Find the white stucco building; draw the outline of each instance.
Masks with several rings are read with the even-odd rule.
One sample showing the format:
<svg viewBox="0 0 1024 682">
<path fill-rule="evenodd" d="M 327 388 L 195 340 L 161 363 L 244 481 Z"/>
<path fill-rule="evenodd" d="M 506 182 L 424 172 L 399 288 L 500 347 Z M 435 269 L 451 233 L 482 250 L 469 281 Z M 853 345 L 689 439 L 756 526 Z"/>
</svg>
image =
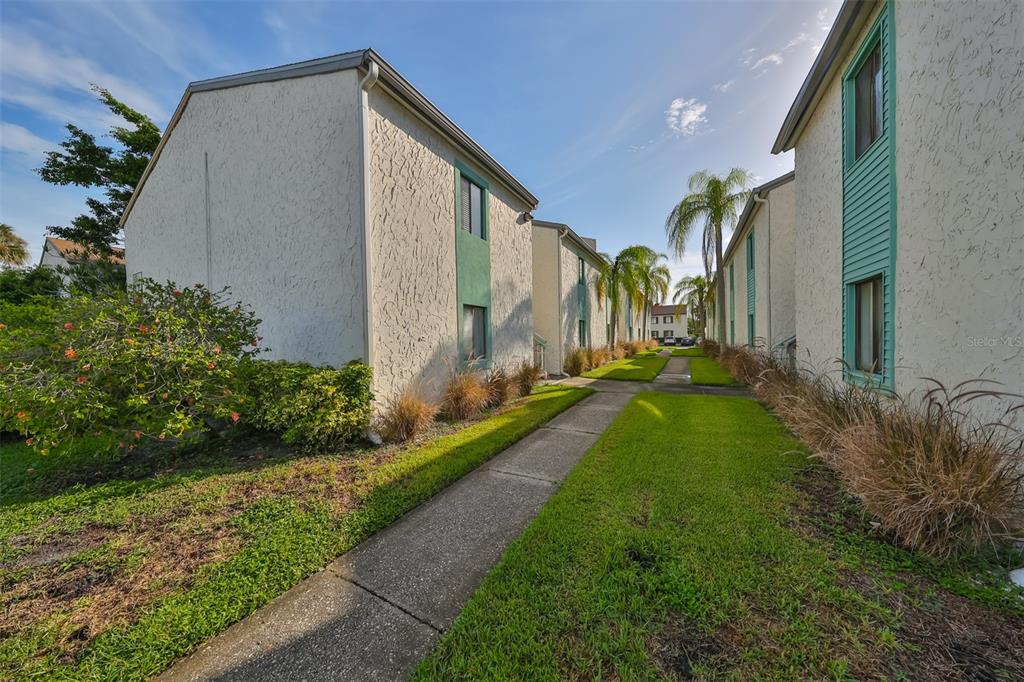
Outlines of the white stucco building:
<svg viewBox="0 0 1024 682">
<path fill-rule="evenodd" d="M 549 375 L 562 373 L 565 354 L 578 347 L 594 347 L 607 345 L 610 332 L 610 317 L 607 302 L 598 300 L 596 289 L 597 278 L 604 260 L 597 250 L 597 241 L 579 235 L 565 224 L 538 220 L 533 220 L 533 311 L 534 329 L 538 343 L 543 345 L 543 368 Z"/>
<path fill-rule="evenodd" d="M 651 308 L 647 326 L 649 337 L 655 339 L 661 339 L 672 337 L 678 340 L 689 335 L 686 306 L 654 304 Z"/>
<path fill-rule="evenodd" d="M 478 366 L 511 364 L 532 358 L 531 212 L 538 200 L 503 167 L 371 49 L 189 84 L 124 215 L 128 275 L 227 288 L 256 312 L 270 357 L 335 365 L 359 358 L 374 367 L 374 393 L 382 400 L 415 383 L 436 396 L 452 368 L 472 357 Z"/>
<path fill-rule="evenodd" d="M 795 210 L 794 173 L 790 172 L 753 189 L 723 255 L 723 269 L 725 280 L 725 301 L 716 302 L 718 315 L 724 315 L 726 322 L 726 341 L 731 345 L 746 345 L 768 348 L 775 352 L 791 349 L 796 336 L 794 271 L 795 267 Z M 711 337 L 717 335 L 717 327 L 708 330 Z"/>
<path fill-rule="evenodd" d="M 796 150 L 796 330 L 799 357 L 825 369 L 838 357 L 847 362 L 846 380 L 876 383 L 904 394 L 926 386 L 923 377 L 936 378 L 951 387 L 964 380 L 982 378 L 1001 382 L 1003 390 L 1024 394 L 1024 42 L 1024 4 L 1016 0 L 929 2 L 845 2 L 785 121 L 772 151 Z"/>
</svg>

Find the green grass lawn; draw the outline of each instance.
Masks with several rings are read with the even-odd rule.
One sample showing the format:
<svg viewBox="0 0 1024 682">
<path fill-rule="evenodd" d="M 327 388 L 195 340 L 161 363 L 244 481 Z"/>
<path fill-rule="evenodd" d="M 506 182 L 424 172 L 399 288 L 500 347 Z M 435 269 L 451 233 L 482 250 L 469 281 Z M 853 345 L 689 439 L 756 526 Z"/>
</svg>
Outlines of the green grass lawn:
<svg viewBox="0 0 1024 682">
<path fill-rule="evenodd" d="M 638 395 L 596 443 L 523 535 L 513 543 L 415 676 L 419 680 L 578 679 L 878 679 L 947 679 L 933 664 L 967 646 L 964 660 L 988 665 L 993 679 L 1018 679 L 1024 672 L 1024 654 L 1014 650 L 1024 638 L 1024 601 L 1006 591 L 1003 577 L 929 564 L 870 536 L 870 525 L 837 507 L 835 491 L 819 498 L 801 487 L 818 478 L 802 472 L 809 466 L 804 449 L 757 403 L 743 398 L 645 393 Z M 950 595 L 949 588 L 970 596 L 971 601 Z"/>
<path fill-rule="evenodd" d="M 605 379 L 629 381 L 640 381 L 649 382 L 654 380 L 668 362 L 667 357 L 657 355 L 656 351 L 645 351 L 628 358 L 611 362 L 583 374 L 584 377 L 599 379 Z"/>
<path fill-rule="evenodd" d="M 0 476 L 4 483 L 0 509 L 0 645 L 0 679 L 146 679 L 234 622 L 239 620 L 589 394 L 591 390 L 554 386 L 538 389 L 532 396 L 498 413 L 416 445 L 299 458 L 279 444 L 233 442 L 179 461 L 121 463 L 80 460 L 42 460 L 23 446 L 0 448 Z"/>
<path fill-rule="evenodd" d="M 702 348 L 694 346 L 696 347 L 682 348 L 673 348 L 671 355 L 674 357 L 705 357 L 705 354 Z"/>
<path fill-rule="evenodd" d="M 716 361 L 708 357 L 694 356 L 690 360 L 691 383 L 698 385 L 721 386 L 730 386 L 740 384 Z"/>
</svg>

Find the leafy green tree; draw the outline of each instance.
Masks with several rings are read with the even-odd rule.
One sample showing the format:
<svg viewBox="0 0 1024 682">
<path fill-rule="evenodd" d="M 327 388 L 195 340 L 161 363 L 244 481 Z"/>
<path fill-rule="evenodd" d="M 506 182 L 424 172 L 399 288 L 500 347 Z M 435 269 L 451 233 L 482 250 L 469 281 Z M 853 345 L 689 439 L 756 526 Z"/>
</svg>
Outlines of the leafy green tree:
<svg viewBox="0 0 1024 682">
<path fill-rule="evenodd" d="M 617 322 L 627 300 L 636 301 L 640 299 L 642 287 L 641 264 L 649 248 L 644 246 L 628 246 L 613 258 L 605 254 L 601 254 L 605 261 L 598 274 L 596 282 L 596 292 L 600 306 L 607 304 L 609 309 L 611 325 L 610 346 L 616 342 Z"/>
<path fill-rule="evenodd" d="M 20 266 L 25 264 L 29 258 L 27 242 L 16 234 L 11 226 L 0 222 L 0 264 L 10 266 Z"/>
<path fill-rule="evenodd" d="M 18 305 L 29 302 L 38 297 L 49 298 L 58 298 L 64 290 L 62 278 L 54 269 L 42 266 L 23 269 L 15 268 L 0 270 L 0 303 L 6 303 Z"/>
<path fill-rule="evenodd" d="M 701 334 L 706 334 L 706 307 L 708 300 L 708 281 L 703 275 L 683 277 L 675 284 L 673 294 L 673 301 L 677 306 L 677 317 L 681 312 L 680 308 L 687 306 L 693 314 L 689 316 L 688 324 L 691 319 Z"/>
<path fill-rule="evenodd" d="M 722 270 L 723 244 L 723 227 L 735 225 L 739 211 L 749 195 L 747 188 L 753 178 L 749 172 L 740 168 L 732 168 L 724 178 L 703 170 L 693 174 L 689 179 L 688 186 L 689 192 L 671 211 L 666 220 L 665 227 L 669 245 L 679 257 L 683 256 L 686 240 L 699 227 L 702 231 L 702 256 L 705 267 L 706 279 L 710 281 L 712 276 L 711 255 L 714 254 L 714 271 L 720 274 Z M 716 316 L 719 342 L 724 342 L 726 336 L 724 315 Z M 718 276 L 716 280 L 717 297 L 720 302 L 725 300 L 724 277 Z"/>
<path fill-rule="evenodd" d="M 37 171 L 44 181 L 60 186 L 73 185 L 89 188 L 103 188 L 106 201 L 90 197 L 85 200 L 90 213 L 73 218 L 70 226 L 49 226 L 48 231 L 56 236 L 74 241 L 101 255 L 109 255 L 120 238 L 119 220 L 129 200 L 160 140 L 161 132 L 151 119 L 116 99 L 105 89 L 93 84 L 92 88 L 109 110 L 128 125 L 113 125 L 108 134 L 120 145 L 117 149 L 99 144 L 94 136 L 70 122 L 65 125 L 70 137 L 60 144 L 61 151 L 48 152 L 44 164 Z"/>
<path fill-rule="evenodd" d="M 671 274 L 666 264 L 667 256 L 647 247 L 639 247 L 638 258 L 638 276 L 640 281 L 638 306 L 643 314 L 643 320 L 641 324 L 641 338 L 645 340 L 648 336 L 648 326 L 649 314 L 654 303 L 666 299 L 668 295 L 671 279 Z"/>
</svg>

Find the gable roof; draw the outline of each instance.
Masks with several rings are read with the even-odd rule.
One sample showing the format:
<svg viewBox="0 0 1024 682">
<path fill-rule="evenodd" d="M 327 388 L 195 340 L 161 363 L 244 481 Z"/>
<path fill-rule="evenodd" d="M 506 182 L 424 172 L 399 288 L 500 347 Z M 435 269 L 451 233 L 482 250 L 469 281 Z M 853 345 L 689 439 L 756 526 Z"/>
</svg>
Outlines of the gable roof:
<svg viewBox="0 0 1024 682">
<path fill-rule="evenodd" d="M 728 263 L 747 229 L 752 222 L 753 218 L 760 206 L 760 202 L 755 201 L 755 198 L 760 197 L 795 179 L 795 171 L 791 171 L 785 174 L 752 189 L 742 212 L 738 220 L 722 259 L 723 265 Z"/>
<path fill-rule="evenodd" d="M 82 262 L 83 257 L 87 256 L 89 261 L 100 261 L 100 257 L 93 253 L 89 253 L 87 248 L 80 244 L 69 240 L 47 236 L 44 243 L 44 252 L 47 246 L 51 247 L 65 260 L 69 263 L 74 264 Z M 124 249 L 119 247 L 112 247 L 112 254 L 107 258 L 110 262 L 115 264 L 124 265 Z"/>
<path fill-rule="evenodd" d="M 580 236 L 566 224 L 535 219 L 531 222 L 534 226 L 551 229 L 562 229 L 566 230 L 566 236 L 587 255 L 593 260 L 603 264 L 606 262 L 604 257 L 596 250 L 597 243 L 595 239 Z"/>
<path fill-rule="evenodd" d="M 652 315 L 675 315 L 678 307 L 682 309 L 679 311 L 680 317 L 686 315 L 686 306 L 682 305 L 678 306 L 673 304 L 656 304 L 652 306 Z"/>
<path fill-rule="evenodd" d="M 354 69 L 366 72 L 372 62 L 379 68 L 379 79 L 399 101 L 410 108 L 435 127 L 466 154 L 509 188 L 515 196 L 531 207 L 536 208 L 540 201 L 507 170 L 424 96 L 396 70 L 371 48 L 291 64 L 189 83 L 161 138 L 159 143 L 129 201 L 119 223 L 123 226 L 173 130 L 180 119 L 192 94 L 248 85 Z"/>
<path fill-rule="evenodd" d="M 842 63 L 842 57 L 851 49 L 853 42 L 859 34 L 879 0 L 845 0 L 828 35 L 785 118 L 772 149 L 774 155 L 793 148 L 806 120 L 807 115 L 812 111 L 820 99 L 824 86 L 828 84 Z"/>
</svg>

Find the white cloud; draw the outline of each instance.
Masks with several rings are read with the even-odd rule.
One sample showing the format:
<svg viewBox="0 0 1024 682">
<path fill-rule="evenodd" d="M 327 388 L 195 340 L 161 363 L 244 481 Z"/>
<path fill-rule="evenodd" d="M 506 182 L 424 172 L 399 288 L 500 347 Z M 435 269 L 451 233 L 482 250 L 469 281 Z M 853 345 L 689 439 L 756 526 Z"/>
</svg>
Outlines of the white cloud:
<svg viewBox="0 0 1024 682">
<path fill-rule="evenodd" d="M 809 46 L 812 52 L 816 52 L 820 50 L 822 43 L 819 39 L 815 38 L 804 32 L 800 32 L 797 36 L 790 40 L 781 50 L 785 52 L 804 45 Z"/>
<path fill-rule="evenodd" d="M 677 134 L 692 135 L 698 131 L 700 125 L 707 122 L 705 115 L 707 105 L 694 99 L 675 98 L 665 112 L 667 127 Z"/>
<path fill-rule="evenodd" d="M 778 52 L 772 53 L 760 58 L 752 65 L 751 69 L 755 70 L 763 66 L 783 64 L 783 57 Z"/>
<path fill-rule="evenodd" d="M 828 19 L 828 8 L 824 7 L 818 11 L 816 17 L 817 25 L 820 31 L 825 32 L 829 31 L 831 27 L 831 23 Z"/>
<path fill-rule="evenodd" d="M 57 145 L 37 136 L 26 128 L 12 123 L 0 122 L 0 149 L 6 152 L 12 152 L 36 158 L 41 162 L 45 152 L 54 150 Z"/>
<path fill-rule="evenodd" d="M 713 85 L 712 89 L 719 92 L 724 93 L 728 92 L 732 89 L 735 84 L 735 79 L 731 79 L 723 83 L 718 83 Z"/>
</svg>

